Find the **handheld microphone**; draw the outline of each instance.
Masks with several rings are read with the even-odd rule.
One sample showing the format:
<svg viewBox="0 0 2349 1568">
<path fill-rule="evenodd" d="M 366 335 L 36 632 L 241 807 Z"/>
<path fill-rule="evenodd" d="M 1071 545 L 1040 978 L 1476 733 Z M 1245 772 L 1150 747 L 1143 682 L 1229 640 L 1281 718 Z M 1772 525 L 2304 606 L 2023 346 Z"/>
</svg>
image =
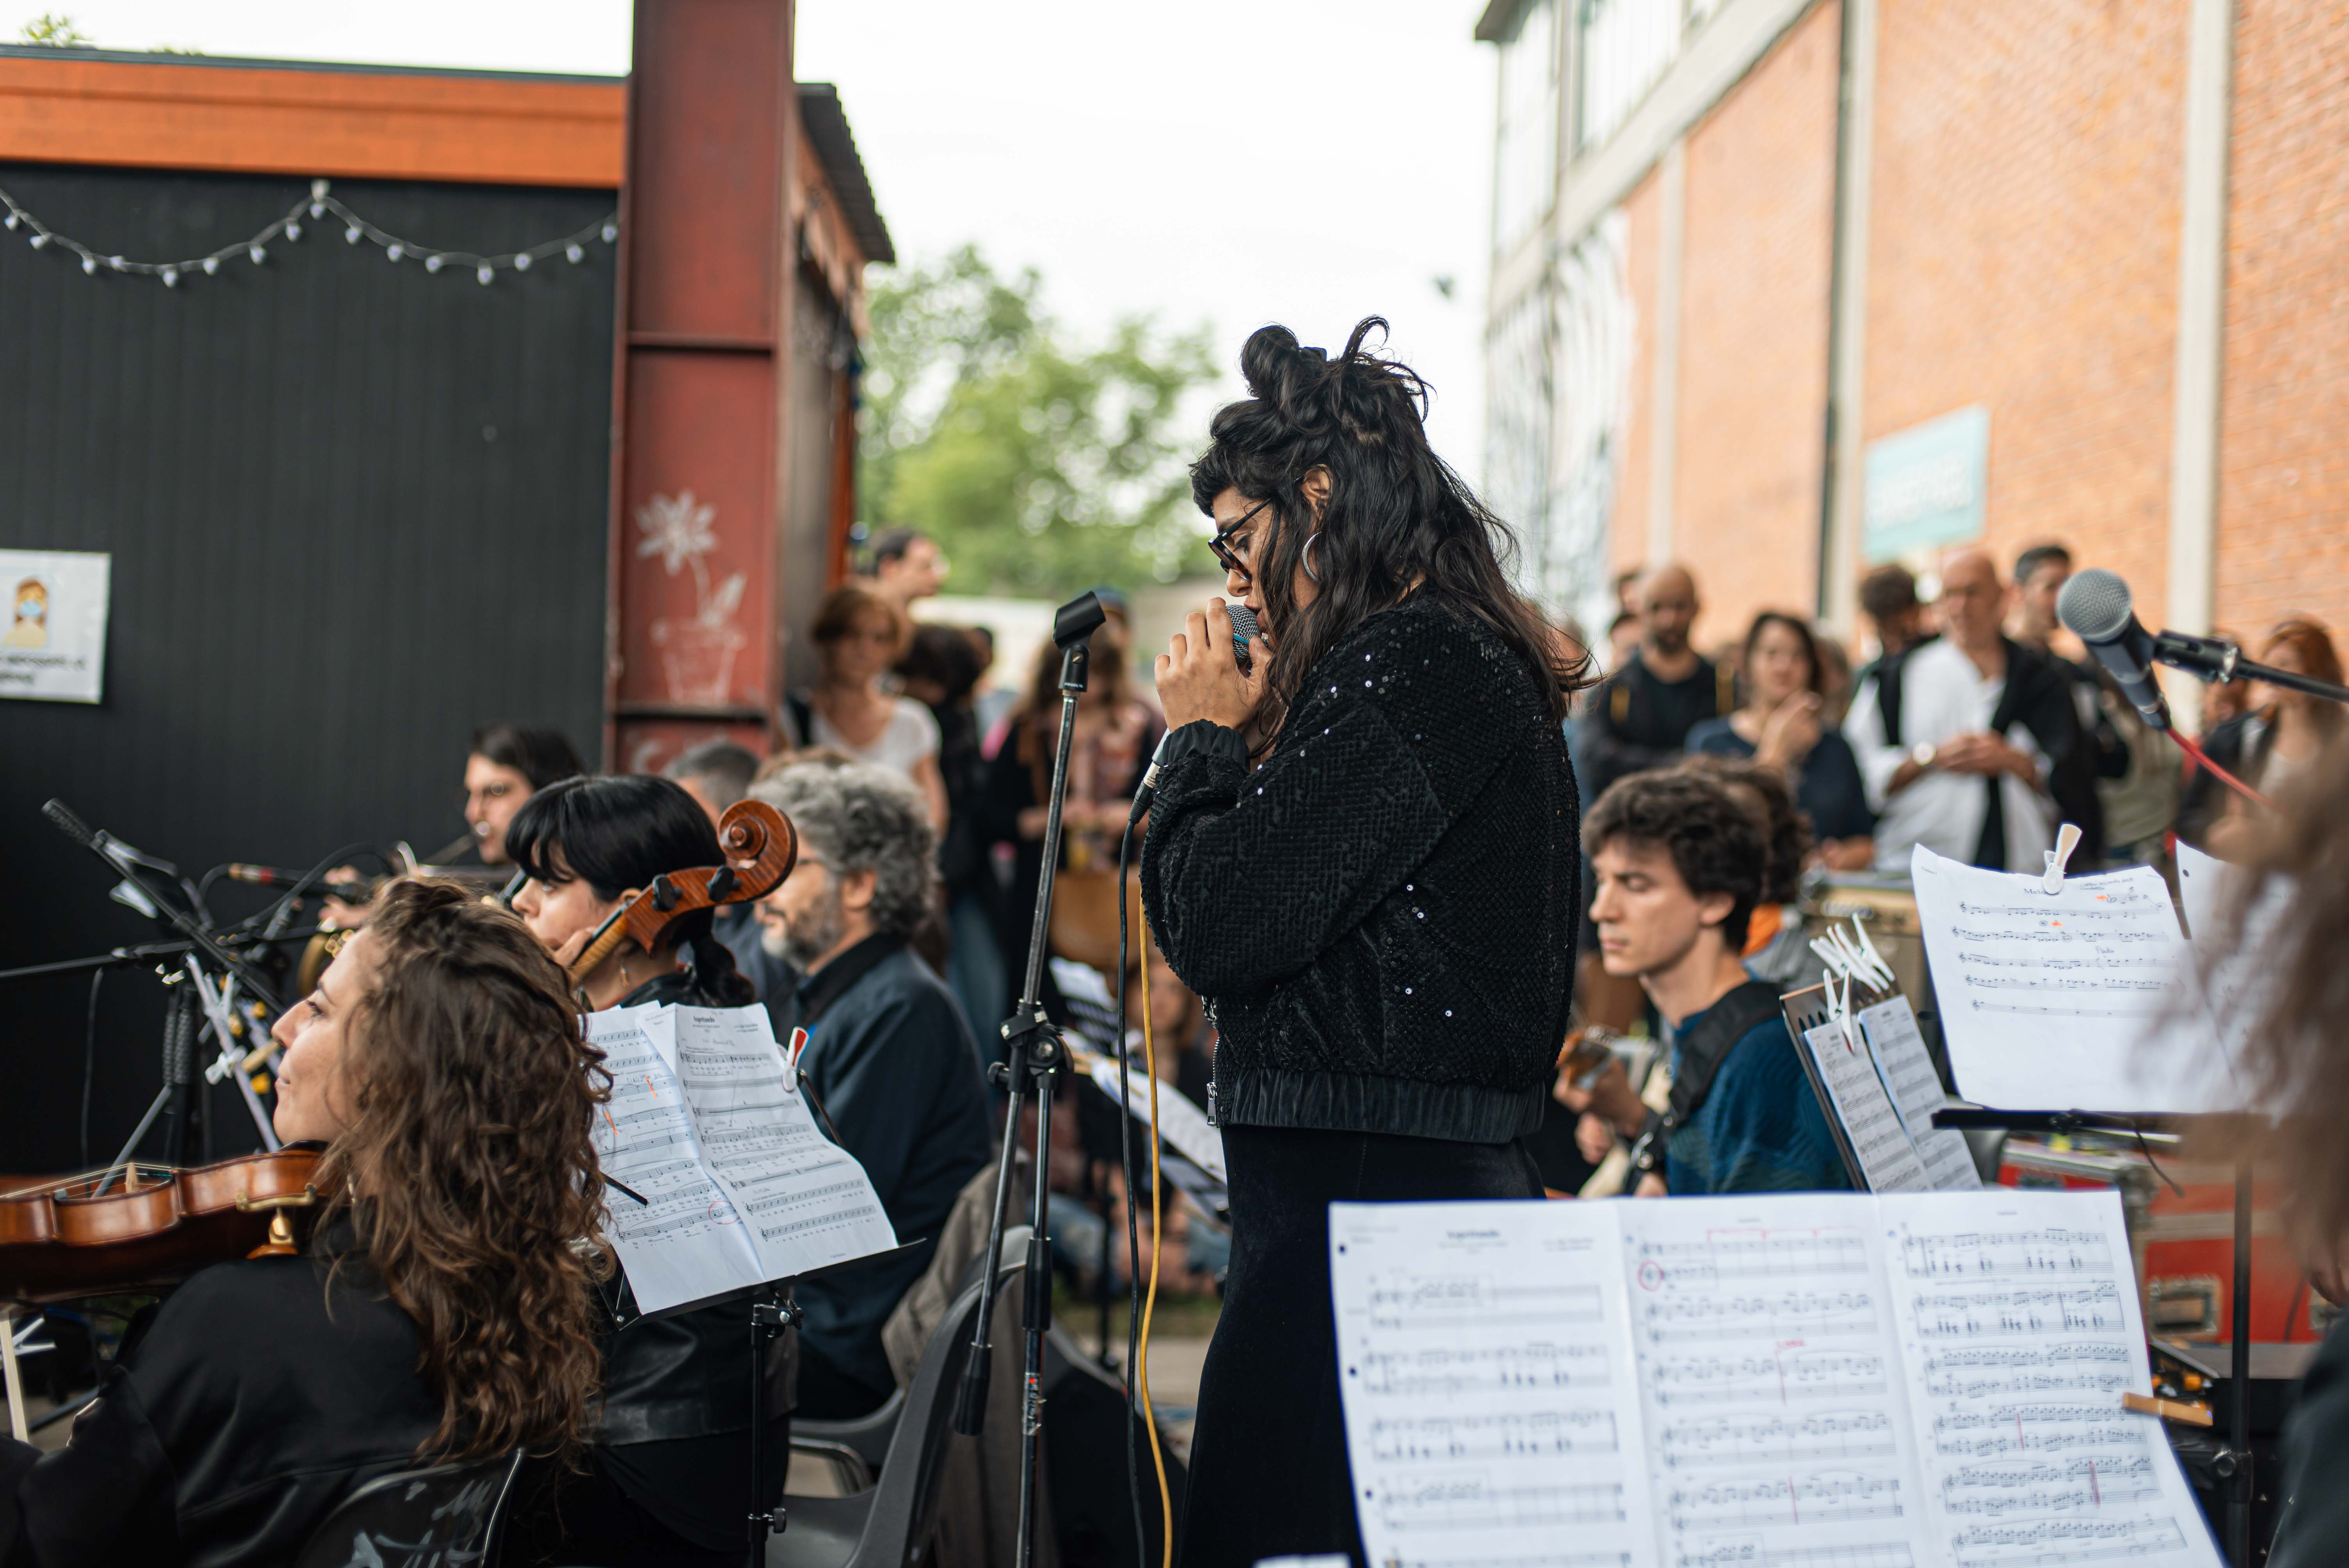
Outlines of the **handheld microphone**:
<svg viewBox="0 0 2349 1568">
<path fill-rule="evenodd" d="M 2152 673 L 2154 642 L 2135 616 L 2130 591 L 2118 573 L 2093 567 L 2071 575 L 2058 596 L 2057 618 L 2089 647 L 2146 722 L 2158 732 L 2170 730 L 2169 709 Z"/>
<path fill-rule="evenodd" d="M 1251 645 L 1257 634 L 1257 624 L 1255 613 L 1244 603 L 1226 603 L 1226 612 L 1231 623 L 1237 667 L 1245 675 L 1252 672 Z"/>
<path fill-rule="evenodd" d="M 1252 672 L 1251 643 L 1258 633 L 1256 614 L 1244 603 L 1226 603 L 1226 613 L 1231 624 L 1237 665 L 1244 675 Z M 1149 808 L 1163 769 L 1165 752 L 1174 732 L 1170 729 L 1162 736 L 1130 811 L 1128 828 L 1137 825 Z"/>
</svg>

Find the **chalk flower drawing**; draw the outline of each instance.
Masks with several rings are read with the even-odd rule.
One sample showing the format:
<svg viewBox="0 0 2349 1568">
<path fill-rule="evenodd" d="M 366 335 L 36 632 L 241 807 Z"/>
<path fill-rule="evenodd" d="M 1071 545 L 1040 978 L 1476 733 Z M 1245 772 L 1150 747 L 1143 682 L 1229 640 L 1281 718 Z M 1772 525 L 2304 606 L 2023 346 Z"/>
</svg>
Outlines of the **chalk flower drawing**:
<svg viewBox="0 0 2349 1568">
<path fill-rule="evenodd" d="M 734 621 L 747 584 L 745 573 L 733 572 L 712 588 L 705 558 L 718 550 L 714 506 L 697 502 L 690 490 L 671 498 L 657 494 L 636 510 L 639 559 L 659 558 L 670 577 L 689 565 L 696 587 L 696 612 L 688 622 L 657 616 L 648 627 L 652 642 L 661 655 L 670 701 L 720 706 L 730 701 L 733 662 L 749 639 Z"/>
</svg>

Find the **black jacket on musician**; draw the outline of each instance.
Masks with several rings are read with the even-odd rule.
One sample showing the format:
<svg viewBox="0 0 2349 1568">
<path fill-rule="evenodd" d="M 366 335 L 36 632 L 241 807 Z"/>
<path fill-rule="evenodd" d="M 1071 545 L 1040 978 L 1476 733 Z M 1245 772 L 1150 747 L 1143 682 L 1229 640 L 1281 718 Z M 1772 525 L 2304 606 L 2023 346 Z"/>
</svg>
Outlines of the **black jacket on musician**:
<svg viewBox="0 0 2349 1568">
<path fill-rule="evenodd" d="M 441 1410 L 418 1372 L 415 1325 L 380 1292 L 347 1221 L 320 1233 L 309 1256 L 264 1257 L 205 1268 L 135 1323 L 98 1398 L 76 1418 L 70 1446 L 48 1455 L 0 1437 L 0 1565 L 68 1568 L 127 1563 L 253 1568 L 292 1562 L 326 1515 L 367 1480 L 418 1465 L 417 1449 L 436 1429 Z M 328 1300 L 327 1264 L 342 1258 Z"/>
<path fill-rule="evenodd" d="M 1539 1126 L 1570 997 L 1578 902 L 1578 799 L 1560 727 L 1539 697 L 1532 672 L 1482 623 L 1423 596 L 1369 618 L 1314 665 L 1263 765 L 1252 771 L 1241 737 L 1208 720 L 1185 726 L 1172 737 L 1142 856 L 1144 903 L 1157 942 L 1178 975 L 1212 1002 L 1219 1032 L 1209 1109 L 1218 1124 L 1355 1130 L 1500 1144 Z"/>
</svg>

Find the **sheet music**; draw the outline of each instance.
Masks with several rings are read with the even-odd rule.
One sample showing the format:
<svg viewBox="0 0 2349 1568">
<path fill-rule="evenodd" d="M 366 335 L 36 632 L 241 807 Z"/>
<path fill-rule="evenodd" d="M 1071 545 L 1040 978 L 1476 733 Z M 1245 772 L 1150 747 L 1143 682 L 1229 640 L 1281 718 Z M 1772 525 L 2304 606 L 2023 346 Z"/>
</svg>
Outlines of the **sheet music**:
<svg viewBox="0 0 2349 1568">
<path fill-rule="evenodd" d="M 1919 845 L 1912 854 L 1913 883 L 1953 1071 L 1961 1092 L 1983 1104 L 2018 1109 L 2087 1109 L 2116 1113 L 2197 1112 L 2211 1109 L 2207 1087 L 2168 1068 L 2168 1058 L 2141 1049 L 2170 1019 L 2184 1016 L 2209 1040 L 2212 1027 L 2190 985 L 2191 960 L 2165 883 L 2150 867 L 2066 879 L 2055 895 L 2044 892 L 2038 876 L 1989 872 L 1949 861 Z"/>
<path fill-rule="evenodd" d="M 1863 1048 L 1855 1050 L 1839 1024 L 1831 1021 L 1805 1031 L 1802 1046 L 1816 1067 L 1832 1101 L 1831 1113 L 1841 1123 L 1862 1169 L 1867 1189 L 1872 1192 L 1928 1191 L 1931 1184 L 1906 1129 L 1889 1097 L 1872 1057 Z"/>
<path fill-rule="evenodd" d="M 1931 1115 L 1948 1102 L 1908 997 L 1896 995 L 1886 1001 L 1857 1011 L 1856 1016 L 1882 1079 L 1933 1191 L 1981 1191 L 1982 1181 L 1962 1132 L 1933 1127 Z"/>
<path fill-rule="evenodd" d="M 1933 1560 L 1918 1553 L 1921 1480 L 1903 1437 L 1908 1421 L 1892 1311 L 1883 1296 L 1875 1200 L 1860 1194 L 1776 1195 L 1611 1202 L 1619 1217 L 1662 1560 L 1667 1568 L 1711 1568 L 1730 1564 L 1857 1564 L 1868 1568 L 1923 1568 Z"/>
<path fill-rule="evenodd" d="M 1218 1183 L 1228 1184 L 1220 1131 L 1208 1122 L 1203 1110 L 1164 1079 L 1156 1087 L 1162 1141 L 1197 1165 Z M 1138 1058 L 1128 1072 L 1133 1093 L 1130 1100 L 1120 1093 L 1118 1064 L 1114 1058 L 1073 1047 L 1091 1079 L 1114 1102 L 1129 1106 L 1132 1114 L 1147 1129 L 1151 1117 L 1151 1088 L 1148 1075 L 1142 1070 Z"/>
<path fill-rule="evenodd" d="M 2189 943 L 2230 1069 L 2230 1086 L 2240 1081 L 2235 1070 L 2266 1008 L 2275 975 L 2274 940 L 2297 890 L 2292 879 L 2271 875 L 2254 888 L 2253 874 L 2245 868 L 2217 860 L 2180 840 L 2176 846 L 2180 903 L 2189 929 Z M 2238 1088 L 2236 1099 L 2248 1099 L 2247 1091 Z"/>
<path fill-rule="evenodd" d="M 1331 1205 L 1331 1264 L 1347 1440 L 1368 1563 L 1427 1568 L 1659 1568 L 1618 1252 L 1617 1204 L 1505 1202 Z"/>
<path fill-rule="evenodd" d="M 766 1279 L 781 1278 L 894 1247 L 898 1241 L 866 1173 L 853 1157 L 820 1133 L 805 1099 L 792 1086 L 765 1008 L 751 1006 L 730 1009 L 667 1008 L 678 1080 L 709 1170 L 740 1214 Z"/>
<path fill-rule="evenodd" d="M 1902 1356 L 1936 1560 L 1970 1568 L 2023 1563 L 2044 1568 L 2123 1558 L 2148 1568 L 2219 1568 L 2219 1557 L 2158 1418 L 2122 1410 L 2122 1391 L 2150 1392 L 2134 1271 L 2117 1192 L 2016 1192 L 1994 1187 L 1968 1201 L 1937 1196 L 1885 1198 L 1879 1206 L 1889 1285 L 1902 1330 Z"/>
<path fill-rule="evenodd" d="M 627 1273 L 640 1308 L 647 1313 L 760 1284 L 764 1275 L 732 1202 L 703 1164 L 686 1100 L 653 1034 L 667 1034 L 667 1008 L 657 1005 L 590 1014 L 584 1019 L 586 1039 L 603 1050 L 613 1080 L 611 1100 L 598 1109 L 595 1141 L 603 1170 L 648 1201 L 641 1205 L 617 1192 L 606 1193 L 606 1230 Z"/>
</svg>

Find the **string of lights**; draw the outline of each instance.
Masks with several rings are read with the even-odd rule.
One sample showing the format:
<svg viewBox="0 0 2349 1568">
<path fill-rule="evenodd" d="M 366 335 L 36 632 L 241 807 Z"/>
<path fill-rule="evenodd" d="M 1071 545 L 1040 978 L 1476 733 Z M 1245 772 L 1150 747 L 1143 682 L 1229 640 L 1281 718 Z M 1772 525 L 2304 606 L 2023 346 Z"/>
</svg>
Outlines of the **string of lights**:
<svg viewBox="0 0 2349 1568">
<path fill-rule="evenodd" d="M 471 270 L 481 285 L 492 284 L 498 271 L 528 272 L 534 263 L 560 255 L 574 264 L 583 262 L 589 242 L 615 242 L 619 230 L 616 211 L 571 234 L 515 252 L 492 255 L 429 247 L 392 234 L 369 222 L 333 195 L 328 180 L 313 180 L 309 197 L 249 239 L 197 257 L 170 262 L 140 262 L 102 253 L 51 229 L 0 189 L 0 228 L 12 232 L 29 229 L 29 243 L 35 251 L 55 246 L 78 257 L 84 273 L 94 277 L 102 272 L 158 277 L 166 287 L 175 287 L 191 274 L 217 275 L 222 263 L 242 256 L 256 266 L 266 263 L 269 244 L 279 239 L 297 242 L 304 233 L 304 217 L 321 222 L 330 216 L 343 222 L 345 242 L 355 246 L 364 241 L 380 247 L 390 262 L 418 261 L 428 273 Z"/>
</svg>

